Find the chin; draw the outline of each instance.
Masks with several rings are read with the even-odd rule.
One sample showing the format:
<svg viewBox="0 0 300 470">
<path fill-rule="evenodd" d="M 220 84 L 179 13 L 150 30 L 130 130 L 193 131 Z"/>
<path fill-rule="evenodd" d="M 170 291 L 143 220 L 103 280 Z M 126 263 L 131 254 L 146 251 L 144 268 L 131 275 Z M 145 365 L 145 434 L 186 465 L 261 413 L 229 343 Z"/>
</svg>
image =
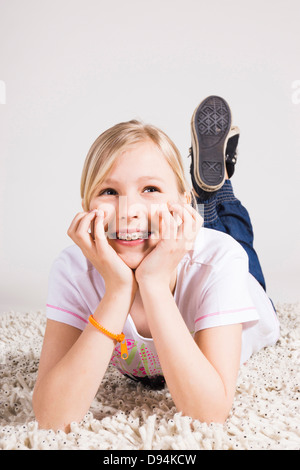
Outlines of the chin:
<svg viewBox="0 0 300 470">
<path fill-rule="evenodd" d="M 115 243 L 111 243 L 111 245 L 119 256 L 127 266 L 134 270 L 137 268 L 144 259 L 155 247 L 158 241 L 156 240 L 152 240 L 147 242 L 147 246 L 145 246 L 141 249 L 138 249 L 138 247 L 132 248 L 128 248 L 123 246 L 121 247 L 115 245 Z"/>
<path fill-rule="evenodd" d="M 118 254 L 120 257 L 128 267 L 134 270 L 137 268 L 145 257 L 145 255 L 141 256 L 142 255 L 136 256 L 126 256 L 126 254 L 120 254 L 120 253 Z"/>
</svg>

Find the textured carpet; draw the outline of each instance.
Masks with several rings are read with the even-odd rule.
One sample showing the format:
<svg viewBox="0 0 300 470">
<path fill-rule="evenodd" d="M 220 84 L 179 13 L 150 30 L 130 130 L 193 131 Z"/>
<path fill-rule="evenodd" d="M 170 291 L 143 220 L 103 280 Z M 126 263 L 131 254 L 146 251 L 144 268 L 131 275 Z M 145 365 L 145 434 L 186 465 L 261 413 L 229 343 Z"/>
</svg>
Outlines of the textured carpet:
<svg viewBox="0 0 300 470">
<path fill-rule="evenodd" d="M 0 449 L 43 449 L 156 450 L 210 450 L 261 449 L 296 450 L 300 448 L 299 383 L 300 303 L 276 305 L 281 325 L 281 336 L 276 346 L 266 348 L 255 355 L 240 370 L 234 404 L 230 416 L 224 425 L 202 423 L 177 413 L 168 390 L 154 391 L 131 382 L 112 368 L 108 369 L 103 382 L 89 412 L 80 424 L 73 423 L 69 433 L 39 430 L 32 411 L 31 398 L 36 377 L 45 324 L 44 312 L 31 312 L 24 314 L 10 312 L 0 315 Z"/>
</svg>

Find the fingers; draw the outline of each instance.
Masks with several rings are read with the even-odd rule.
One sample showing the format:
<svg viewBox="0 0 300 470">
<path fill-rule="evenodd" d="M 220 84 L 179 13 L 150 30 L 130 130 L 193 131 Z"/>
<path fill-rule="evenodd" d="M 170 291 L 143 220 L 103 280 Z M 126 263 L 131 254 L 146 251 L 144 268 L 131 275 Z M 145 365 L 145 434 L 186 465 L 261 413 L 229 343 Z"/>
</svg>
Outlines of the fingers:
<svg viewBox="0 0 300 470">
<path fill-rule="evenodd" d="M 86 214 L 85 212 L 81 212 L 77 214 L 72 221 L 69 228 L 67 232 L 69 236 L 72 236 L 75 231 L 76 233 L 77 228 L 79 224 L 82 219 Z"/>
<path fill-rule="evenodd" d="M 100 210 L 96 211 L 95 210 L 94 230 L 94 239 L 97 244 L 103 240 L 107 240 L 106 237 L 104 225 L 104 218 L 105 216 L 104 211 Z"/>
<path fill-rule="evenodd" d="M 194 240 L 199 230 L 203 223 L 203 220 L 200 214 L 193 208 L 187 204 L 184 205 L 177 203 L 173 204 L 169 204 L 169 209 L 173 215 L 177 215 L 181 219 L 182 223 L 178 226 L 178 238 L 184 238 L 188 240 Z"/>
<path fill-rule="evenodd" d="M 67 232 L 67 233 L 74 242 L 80 246 L 91 247 L 93 242 L 92 238 L 89 232 L 92 220 L 96 217 L 94 212 L 85 213 L 87 212 L 81 212 L 76 215 L 73 220 Z"/>
<path fill-rule="evenodd" d="M 167 208 L 162 208 L 159 213 L 160 221 L 160 234 L 162 239 L 164 240 L 177 239 L 178 225 L 175 219 Z"/>
<path fill-rule="evenodd" d="M 199 213 L 191 206 L 187 204 L 176 203 L 160 204 L 154 214 L 158 219 L 158 230 L 160 239 L 179 239 L 184 238 L 188 240 L 194 240 L 203 222 L 203 220 Z M 106 230 L 112 231 L 113 224 L 111 220 L 111 214 L 99 208 L 100 209 L 89 212 L 82 212 L 77 214 L 74 218 L 67 232 L 70 237 L 77 244 L 82 248 L 88 249 L 98 245 L 104 248 L 103 241 L 108 243 Z M 92 226 L 92 234 L 89 232 Z M 109 227 L 106 229 L 106 224 Z"/>
<path fill-rule="evenodd" d="M 159 235 L 160 239 L 180 239 L 184 238 L 188 240 L 194 240 L 199 230 L 203 223 L 203 220 L 200 214 L 191 206 L 187 204 L 175 203 L 170 203 L 166 204 L 162 204 L 156 209 L 155 216 L 158 217 Z"/>
</svg>

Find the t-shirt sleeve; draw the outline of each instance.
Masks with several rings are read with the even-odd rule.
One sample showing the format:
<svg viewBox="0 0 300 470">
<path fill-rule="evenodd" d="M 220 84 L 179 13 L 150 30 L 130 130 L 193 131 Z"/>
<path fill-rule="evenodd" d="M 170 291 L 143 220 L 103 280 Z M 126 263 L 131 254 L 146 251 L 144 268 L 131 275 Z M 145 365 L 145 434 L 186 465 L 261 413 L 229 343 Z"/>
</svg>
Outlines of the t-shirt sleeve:
<svg viewBox="0 0 300 470">
<path fill-rule="evenodd" d="M 81 295 L 78 289 L 67 260 L 61 254 L 54 262 L 51 268 L 49 276 L 47 301 L 46 310 L 46 315 L 48 319 L 55 320 L 75 327 L 79 329 L 83 330 L 88 322 L 89 313 L 89 309 Z"/>
<path fill-rule="evenodd" d="M 194 319 L 195 332 L 207 328 L 259 320 L 259 316 L 250 294 L 249 285 L 248 259 L 246 254 L 238 249 L 235 254 L 228 258 L 226 262 L 222 264 L 221 268 L 213 270 L 207 283 L 205 291 L 200 297 L 198 307 Z"/>
</svg>

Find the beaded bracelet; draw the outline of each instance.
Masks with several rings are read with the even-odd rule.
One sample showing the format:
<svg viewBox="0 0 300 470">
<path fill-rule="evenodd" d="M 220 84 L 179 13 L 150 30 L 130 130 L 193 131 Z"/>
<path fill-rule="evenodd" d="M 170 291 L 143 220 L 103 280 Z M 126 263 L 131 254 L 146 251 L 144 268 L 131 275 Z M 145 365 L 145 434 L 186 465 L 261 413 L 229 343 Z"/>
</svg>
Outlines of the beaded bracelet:
<svg viewBox="0 0 300 470">
<path fill-rule="evenodd" d="M 123 333 L 119 334 L 116 335 L 110 332 L 97 322 L 92 314 L 89 317 L 89 322 L 100 331 L 109 337 L 115 340 L 120 343 L 121 347 L 121 356 L 124 360 L 128 358 L 128 353 L 126 341 L 125 336 Z"/>
</svg>

